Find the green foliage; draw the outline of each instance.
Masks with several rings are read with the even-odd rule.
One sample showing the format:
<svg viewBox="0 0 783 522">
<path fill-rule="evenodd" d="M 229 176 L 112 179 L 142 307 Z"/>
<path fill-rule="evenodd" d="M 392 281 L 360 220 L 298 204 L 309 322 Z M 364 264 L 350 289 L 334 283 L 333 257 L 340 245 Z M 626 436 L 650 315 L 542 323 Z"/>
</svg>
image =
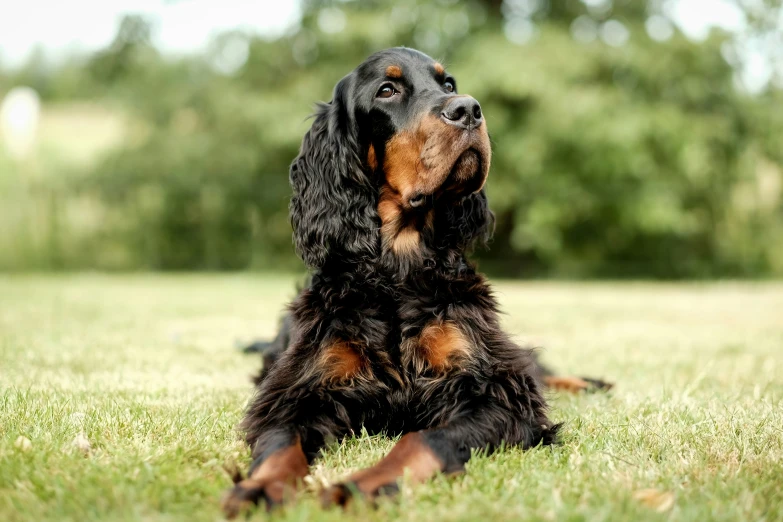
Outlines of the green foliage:
<svg viewBox="0 0 783 522">
<path fill-rule="evenodd" d="M 499 222 L 491 250 L 479 254 L 484 269 L 505 275 L 589 277 L 699 277 L 783 275 L 783 156 L 778 145 L 783 139 L 783 119 L 772 109 L 782 96 L 773 90 L 751 98 L 734 89 L 734 70 L 723 57 L 728 35 L 714 32 L 705 42 L 690 41 L 676 31 L 666 42 L 656 42 L 646 35 L 643 22 L 655 7 L 644 2 L 615 2 L 609 12 L 590 13 L 582 2 L 550 2 L 548 9 L 527 13 L 536 30 L 525 45 L 512 44 L 502 29 L 516 15 L 515 2 L 484 1 L 404 2 L 325 2 L 307 1 L 301 27 L 278 39 L 249 38 L 241 34 L 223 34 L 205 55 L 171 60 L 160 56 L 150 44 L 150 29 L 140 17 L 127 18 L 110 47 L 87 60 L 78 83 L 69 66 L 49 81 L 43 95 L 56 99 L 72 97 L 74 86 L 124 108 L 133 118 L 130 138 L 77 179 L 70 190 L 110 208 L 97 234 L 84 238 L 81 250 L 92 254 L 67 266 L 166 269 L 227 269 L 295 266 L 287 217 L 287 169 L 309 124 L 306 119 L 316 100 L 328 100 L 334 83 L 372 52 L 395 44 L 417 47 L 444 61 L 458 78 L 460 89 L 481 100 L 495 145 L 488 191 Z M 571 37 L 570 26 L 578 16 L 620 20 L 631 34 L 626 44 L 614 48 L 598 40 L 583 44 Z M 247 43 L 248 60 L 232 75 L 219 74 L 221 60 Z M 104 251 L 120 252 L 104 263 Z"/>
<path fill-rule="evenodd" d="M 499 218 L 500 245 L 508 244 L 516 255 L 504 260 L 507 264 L 531 254 L 541 269 L 569 275 L 646 275 L 676 277 L 750 273 L 766 270 L 764 246 L 751 253 L 720 242 L 733 220 L 740 218 L 732 200 L 733 192 L 743 177 L 752 175 L 761 156 L 753 151 L 759 132 L 745 107 L 747 103 L 731 89 L 732 70 L 720 59 L 718 38 L 698 45 L 679 37 L 666 45 L 650 46 L 644 34 L 636 35 L 623 49 L 611 50 L 599 44 L 576 46 L 562 31 L 544 29 L 537 44 L 556 55 L 573 56 L 568 63 L 555 62 L 545 53 L 508 54 L 501 67 L 482 65 L 481 56 L 501 53 L 505 42 L 487 39 L 459 64 L 465 71 L 479 69 L 486 80 L 474 91 L 484 106 L 496 140 L 491 196 Z"/>
</svg>

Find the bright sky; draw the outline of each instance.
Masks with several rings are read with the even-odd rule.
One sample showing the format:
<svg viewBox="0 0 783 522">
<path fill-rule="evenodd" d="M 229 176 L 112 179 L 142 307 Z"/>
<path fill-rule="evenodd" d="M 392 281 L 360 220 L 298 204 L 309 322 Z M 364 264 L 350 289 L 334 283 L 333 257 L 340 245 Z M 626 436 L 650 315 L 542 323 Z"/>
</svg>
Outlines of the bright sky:
<svg viewBox="0 0 783 522">
<path fill-rule="evenodd" d="M 39 44 L 50 54 L 56 55 L 78 50 L 93 50 L 107 45 L 115 34 L 119 20 L 125 13 L 143 13 L 157 21 L 156 42 L 162 50 L 178 52 L 196 51 L 204 47 L 213 35 L 229 29 L 241 28 L 265 34 L 278 34 L 297 23 L 300 15 L 299 2 L 295 0 L 74 0 L 67 1 L 37 0 L 4 0 L 0 6 L 0 60 L 5 64 L 15 65 L 24 61 L 34 47 Z M 712 25 L 736 30 L 744 25 L 743 13 L 728 0 L 669 0 L 667 10 L 684 32 L 693 38 L 703 38 Z M 601 4 L 604 0 L 585 0 L 589 4 Z"/>
<path fill-rule="evenodd" d="M 234 28 L 271 36 L 282 33 L 299 22 L 300 14 L 299 0 L 17 0 L 0 0 L 0 66 L 13 66 L 22 64 L 36 46 L 42 47 L 49 58 L 54 59 L 76 52 L 90 51 L 104 47 L 112 40 L 122 16 L 128 13 L 145 14 L 155 21 L 155 43 L 163 52 L 185 53 L 203 50 L 214 35 Z M 744 14 L 729 0 L 664 0 L 664 10 L 685 34 L 694 39 L 704 39 L 711 27 L 721 27 L 730 30 L 741 30 L 745 24 Z M 589 6 L 600 9 L 612 0 L 582 0 Z"/>
<path fill-rule="evenodd" d="M 77 51 L 88 51 L 105 47 L 113 38 L 123 14 L 131 13 L 147 15 L 156 22 L 155 42 L 162 50 L 172 52 L 191 52 L 203 49 L 214 35 L 232 29 L 245 29 L 267 35 L 279 34 L 299 21 L 300 12 L 298 0 L 95 0 L 1 0 L 0 5 L 0 64 L 17 65 L 23 62 L 35 46 L 42 46 L 47 54 L 55 57 Z"/>
</svg>

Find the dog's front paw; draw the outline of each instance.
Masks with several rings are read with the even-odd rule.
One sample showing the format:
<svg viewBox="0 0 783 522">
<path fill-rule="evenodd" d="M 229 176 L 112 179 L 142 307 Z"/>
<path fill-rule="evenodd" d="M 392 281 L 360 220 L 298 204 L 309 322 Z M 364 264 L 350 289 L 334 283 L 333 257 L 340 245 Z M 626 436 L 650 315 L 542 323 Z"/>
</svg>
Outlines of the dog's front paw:
<svg viewBox="0 0 783 522">
<path fill-rule="evenodd" d="M 291 488 L 281 481 L 274 481 L 264 482 L 252 479 L 246 479 L 236 483 L 234 487 L 225 494 L 221 503 L 222 509 L 225 515 L 228 519 L 232 519 L 262 502 L 265 504 L 267 511 L 282 504 L 286 494 Z"/>
<path fill-rule="evenodd" d="M 371 502 L 381 496 L 395 496 L 399 491 L 399 486 L 396 481 L 378 486 L 352 481 L 336 484 L 324 490 L 321 496 L 323 506 L 327 507 L 335 505 L 343 507 L 347 506 L 354 498 L 360 498 Z"/>
<path fill-rule="evenodd" d="M 343 506 L 343 507 L 347 505 L 353 496 L 353 492 L 352 489 L 355 489 L 355 484 L 340 483 L 331 486 L 324 490 L 321 495 L 321 499 L 323 507 L 329 507 L 334 505 Z"/>
</svg>

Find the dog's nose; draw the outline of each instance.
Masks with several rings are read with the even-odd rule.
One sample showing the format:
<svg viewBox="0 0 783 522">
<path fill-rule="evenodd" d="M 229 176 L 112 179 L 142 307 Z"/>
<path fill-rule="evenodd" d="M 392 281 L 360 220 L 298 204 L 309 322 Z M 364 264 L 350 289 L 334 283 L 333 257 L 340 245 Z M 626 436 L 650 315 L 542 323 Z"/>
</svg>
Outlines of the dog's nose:
<svg viewBox="0 0 783 522">
<path fill-rule="evenodd" d="M 442 112 L 442 117 L 446 123 L 463 128 L 477 127 L 482 121 L 482 114 L 480 105 L 477 100 L 469 96 L 461 96 L 454 99 L 447 104 Z"/>
</svg>

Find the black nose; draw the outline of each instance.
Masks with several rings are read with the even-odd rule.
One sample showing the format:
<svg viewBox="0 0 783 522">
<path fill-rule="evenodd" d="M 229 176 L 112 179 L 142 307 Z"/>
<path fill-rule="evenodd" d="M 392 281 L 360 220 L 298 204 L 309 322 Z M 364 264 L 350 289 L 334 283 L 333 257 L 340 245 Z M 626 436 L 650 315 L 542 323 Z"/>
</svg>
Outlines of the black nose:
<svg viewBox="0 0 783 522">
<path fill-rule="evenodd" d="M 480 105 L 477 100 L 469 96 L 461 96 L 452 99 L 452 101 L 446 105 L 442 113 L 442 117 L 447 123 L 464 128 L 477 127 L 482 121 L 482 114 Z"/>
</svg>

